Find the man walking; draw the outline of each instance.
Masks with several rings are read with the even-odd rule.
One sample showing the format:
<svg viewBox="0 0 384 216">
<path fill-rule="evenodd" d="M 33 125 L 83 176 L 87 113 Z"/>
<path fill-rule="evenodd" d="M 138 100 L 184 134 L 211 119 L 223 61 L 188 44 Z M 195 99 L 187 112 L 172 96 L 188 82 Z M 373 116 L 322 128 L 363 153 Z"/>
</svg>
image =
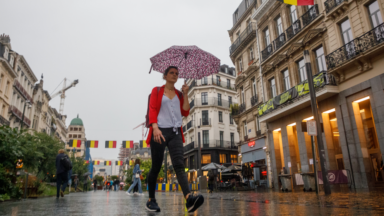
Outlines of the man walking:
<svg viewBox="0 0 384 216">
<path fill-rule="evenodd" d="M 65 154 L 65 150 L 64 149 L 60 149 L 56 158 L 56 167 L 57 187 L 57 198 L 59 198 L 59 194 L 62 196 L 60 197 L 64 197 L 64 192 L 66 187 L 68 183 L 68 171 L 72 169 L 72 166 L 69 158 L 68 155 Z M 62 189 L 61 187 L 62 184 Z"/>
<path fill-rule="evenodd" d="M 97 181 L 95 176 L 93 179 L 94 192 L 95 190 L 96 192 L 97 186 Z"/>
<path fill-rule="evenodd" d="M 77 192 L 77 187 L 79 183 L 79 178 L 78 180 L 77 176 L 76 175 L 74 179 L 73 183 L 74 181 L 75 192 Z"/>
</svg>

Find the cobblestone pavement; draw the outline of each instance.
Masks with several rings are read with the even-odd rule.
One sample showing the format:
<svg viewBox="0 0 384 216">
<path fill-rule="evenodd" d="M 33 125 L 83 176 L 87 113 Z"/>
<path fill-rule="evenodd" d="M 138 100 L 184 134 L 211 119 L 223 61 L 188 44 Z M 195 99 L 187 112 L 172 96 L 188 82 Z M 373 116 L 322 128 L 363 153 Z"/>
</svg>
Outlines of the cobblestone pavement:
<svg viewBox="0 0 384 216">
<path fill-rule="evenodd" d="M 220 192 L 211 194 L 203 193 L 205 200 L 205 204 L 195 212 L 190 214 L 186 212 L 184 200 L 181 193 L 169 192 L 159 192 L 156 194 L 159 206 L 161 207 L 161 213 L 150 213 L 145 210 L 144 206 L 148 196 L 146 192 L 144 196 L 127 196 L 124 191 L 116 192 L 108 192 L 102 191 L 82 193 L 72 193 L 63 198 L 57 199 L 53 197 L 34 199 L 29 199 L 25 201 L 21 201 L 0 203 L 0 215 L 10 215 L 14 216 L 23 215 L 34 215 L 38 216 L 51 215 L 57 216 L 62 215 L 162 215 L 170 216 L 175 215 L 290 215 L 384 215 L 384 190 L 350 192 L 346 191 L 334 192 L 331 196 L 317 195 L 313 193 L 296 192 L 288 193 L 276 192 L 269 190 L 262 190 L 255 192 L 251 191 L 245 192 Z"/>
</svg>

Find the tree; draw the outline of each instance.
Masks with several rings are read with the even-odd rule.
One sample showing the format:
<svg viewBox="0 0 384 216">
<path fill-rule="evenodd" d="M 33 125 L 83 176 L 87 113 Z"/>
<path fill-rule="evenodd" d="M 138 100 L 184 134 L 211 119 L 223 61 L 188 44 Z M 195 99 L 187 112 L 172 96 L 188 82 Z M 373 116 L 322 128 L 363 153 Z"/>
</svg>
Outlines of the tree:
<svg viewBox="0 0 384 216">
<path fill-rule="evenodd" d="M 111 177 L 111 178 L 113 181 L 119 178 L 117 177 L 119 176 L 114 175 L 112 176 Z"/>
<path fill-rule="evenodd" d="M 73 151 L 71 154 L 71 159 L 70 157 L 72 164 L 72 175 L 76 173 L 79 179 L 79 180 L 83 180 L 85 177 L 86 176 L 82 176 L 87 172 L 88 172 L 88 165 L 84 159 L 84 156 L 79 157 L 75 157 Z"/>
<path fill-rule="evenodd" d="M 150 158 L 149 160 L 143 161 L 141 161 L 140 169 L 143 170 L 144 168 L 144 172 L 142 172 L 143 180 L 142 179 L 142 184 L 144 184 L 147 177 L 152 166 L 152 161 Z M 132 167 L 124 172 L 126 172 L 126 182 L 127 184 L 131 184 L 133 183 L 132 181 L 133 171 L 133 167 Z M 160 172 L 159 172 L 157 180 L 164 177 L 163 167 L 162 165 Z"/>
</svg>

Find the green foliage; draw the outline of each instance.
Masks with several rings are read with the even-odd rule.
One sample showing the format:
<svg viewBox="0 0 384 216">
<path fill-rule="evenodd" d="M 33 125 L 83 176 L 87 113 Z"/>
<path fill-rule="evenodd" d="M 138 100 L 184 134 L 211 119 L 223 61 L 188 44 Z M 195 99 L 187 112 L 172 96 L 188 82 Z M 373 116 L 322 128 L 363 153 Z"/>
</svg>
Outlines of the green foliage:
<svg viewBox="0 0 384 216">
<path fill-rule="evenodd" d="M 72 163 L 72 175 L 77 174 L 78 177 L 81 183 L 84 179 L 85 178 L 87 178 L 87 176 L 83 176 L 87 171 L 88 173 L 88 166 L 89 166 L 86 162 L 85 164 L 84 156 L 80 157 L 75 157 L 73 152 L 72 151 L 70 159 Z"/>
<path fill-rule="evenodd" d="M 236 115 L 238 113 L 239 109 L 239 105 L 237 104 L 230 104 L 230 111 L 232 115 Z"/>
<path fill-rule="evenodd" d="M 142 172 L 143 179 L 142 181 L 142 185 L 144 185 L 146 179 L 152 166 L 152 161 L 150 158 L 149 160 L 143 161 L 141 161 L 140 169 L 143 170 L 144 168 L 144 172 Z M 134 183 L 132 181 L 133 171 L 133 167 L 132 167 L 124 172 L 126 172 L 126 177 L 125 183 L 130 185 L 130 184 Z M 164 178 L 164 165 L 162 165 L 161 169 L 158 175 L 158 181 L 160 178 Z"/>
<path fill-rule="evenodd" d="M 119 176 L 114 175 L 112 176 L 111 177 L 111 178 L 113 181 L 119 178 L 117 177 Z"/>
<path fill-rule="evenodd" d="M 126 175 L 126 179 L 125 182 L 127 185 L 131 185 L 133 183 L 132 179 L 133 173 L 133 168 L 129 168 L 129 169 L 125 171 Z"/>
<path fill-rule="evenodd" d="M 11 199 L 9 198 L 11 197 L 7 194 L 0 194 L 0 201 L 3 201 Z"/>
<path fill-rule="evenodd" d="M 102 176 L 100 176 L 96 175 L 95 177 L 94 175 L 94 179 L 96 179 L 98 186 L 102 186 L 103 184 L 103 180 L 104 180 Z"/>
<path fill-rule="evenodd" d="M 20 198 L 22 194 L 22 192 L 20 189 L 19 185 L 15 184 L 11 182 L 11 179 L 17 179 L 17 177 L 15 173 L 11 172 L 7 172 L 4 166 L 0 163 L 0 194 L 7 194 L 7 196 L 9 196 L 13 198 Z"/>
</svg>

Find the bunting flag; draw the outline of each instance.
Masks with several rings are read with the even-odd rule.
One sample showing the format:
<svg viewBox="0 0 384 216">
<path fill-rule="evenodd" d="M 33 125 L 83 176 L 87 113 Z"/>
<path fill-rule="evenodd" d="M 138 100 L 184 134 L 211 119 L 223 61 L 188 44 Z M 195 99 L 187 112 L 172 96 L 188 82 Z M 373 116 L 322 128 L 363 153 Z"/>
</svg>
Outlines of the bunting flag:
<svg viewBox="0 0 384 216">
<path fill-rule="evenodd" d="M 116 148 L 116 141 L 105 141 L 105 148 Z"/>
<path fill-rule="evenodd" d="M 314 0 L 277 0 L 279 1 L 286 4 L 293 5 L 301 6 L 308 5 L 314 5 Z"/>
<path fill-rule="evenodd" d="M 132 148 L 133 150 L 134 146 L 133 141 L 123 141 L 123 148 Z"/>
<path fill-rule="evenodd" d="M 140 148 L 149 148 L 150 146 L 150 145 L 146 143 L 146 140 L 140 140 Z"/>
<path fill-rule="evenodd" d="M 89 148 L 98 148 L 98 142 L 99 141 L 91 140 L 86 142 L 86 146 Z"/>
<path fill-rule="evenodd" d="M 68 145 L 69 143 L 69 147 L 76 147 L 80 148 L 81 146 L 81 140 L 69 140 Z"/>
<path fill-rule="evenodd" d="M 111 166 L 112 162 L 111 164 L 111 161 L 105 161 L 104 164 L 106 166 Z"/>
<path fill-rule="evenodd" d="M 100 161 L 93 161 L 93 165 L 99 165 L 100 163 Z"/>
<path fill-rule="evenodd" d="M 116 166 L 122 166 L 123 165 L 123 161 L 116 161 Z"/>
</svg>

